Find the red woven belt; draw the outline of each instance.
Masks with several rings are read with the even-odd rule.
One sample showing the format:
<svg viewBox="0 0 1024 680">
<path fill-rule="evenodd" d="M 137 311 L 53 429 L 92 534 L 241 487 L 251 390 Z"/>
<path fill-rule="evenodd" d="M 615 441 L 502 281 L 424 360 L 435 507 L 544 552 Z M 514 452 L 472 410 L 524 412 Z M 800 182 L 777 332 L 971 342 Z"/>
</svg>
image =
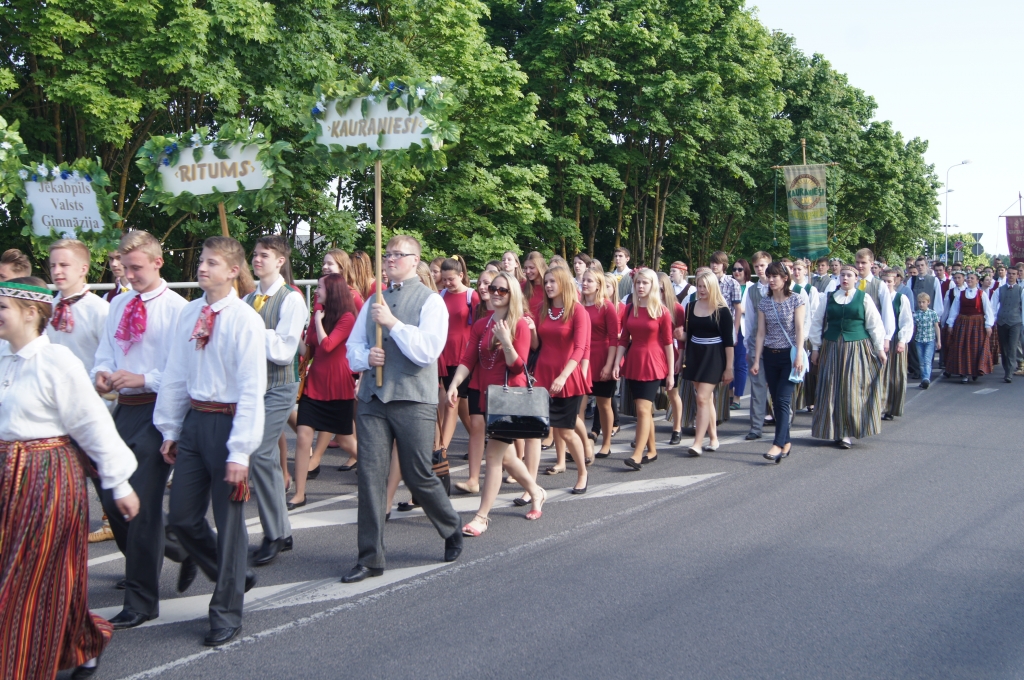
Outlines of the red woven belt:
<svg viewBox="0 0 1024 680">
<path fill-rule="evenodd" d="M 0 452 L 6 453 L 12 451 L 22 450 L 30 452 L 34 452 L 43 451 L 59 447 L 69 446 L 72 444 L 70 436 L 65 435 L 61 436 L 23 441 L 0 441 Z"/>
<path fill-rule="evenodd" d="M 192 409 L 204 413 L 219 413 L 234 416 L 236 411 L 236 404 L 232 403 L 223 403 L 207 401 L 201 401 L 190 398 L 190 404 Z"/>
<path fill-rule="evenodd" d="M 120 394 L 117 400 L 119 405 L 132 406 L 137 406 L 151 404 L 155 403 L 157 399 L 157 393 L 142 393 L 133 395 Z"/>
</svg>

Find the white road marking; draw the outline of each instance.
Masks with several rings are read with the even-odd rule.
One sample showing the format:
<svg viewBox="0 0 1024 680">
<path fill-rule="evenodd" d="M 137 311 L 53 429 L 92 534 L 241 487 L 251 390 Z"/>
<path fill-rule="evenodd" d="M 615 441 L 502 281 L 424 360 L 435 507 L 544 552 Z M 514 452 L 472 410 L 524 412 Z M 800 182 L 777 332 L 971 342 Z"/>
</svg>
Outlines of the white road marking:
<svg viewBox="0 0 1024 680">
<path fill-rule="evenodd" d="M 999 391 L 998 388 L 985 388 L 983 389 L 972 392 L 975 394 L 980 395 L 990 394 Z"/>
</svg>

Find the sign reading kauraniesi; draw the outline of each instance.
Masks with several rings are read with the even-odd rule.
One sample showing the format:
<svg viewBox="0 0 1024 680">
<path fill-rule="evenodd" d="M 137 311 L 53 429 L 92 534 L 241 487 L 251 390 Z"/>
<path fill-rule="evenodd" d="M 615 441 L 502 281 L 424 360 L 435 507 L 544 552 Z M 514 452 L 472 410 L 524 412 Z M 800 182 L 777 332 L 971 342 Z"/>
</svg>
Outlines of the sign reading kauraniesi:
<svg viewBox="0 0 1024 680">
<path fill-rule="evenodd" d="M 370 150 L 389 150 L 408 149 L 413 143 L 426 147 L 431 147 L 431 134 L 426 131 L 429 125 L 419 109 L 410 112 L 407 108 L 400 106 L 389 110 L 387 99 L 381 98 L 379 102 L 371 98 L 366 105 L 366 115 L 364 115 L 364 98 L 352 99 L 343 116 L 338 112 L 336 102 L 327 102 L 324 116 L 319 122 L 322 130 L 315 141 L 326 146 L 335 145 L 356 147 L 365 144 Z"/>
<path fill-rule="evenodd" d="M 48 178 L 36 174 L 25 182 L 26 201 L 32 206 L 32 222 L 33 232 L 39 236 L 49 235 L 52 229 L 65 237 L 75 238 L 75 227 L 89 231 L 101 231 L 105 225 L 97 201 L 97 195 L 90 181 L 76 173 L 62 173 L 58 176 L 56 171 L 51 171 L 55 176 Z"/>
</svg>

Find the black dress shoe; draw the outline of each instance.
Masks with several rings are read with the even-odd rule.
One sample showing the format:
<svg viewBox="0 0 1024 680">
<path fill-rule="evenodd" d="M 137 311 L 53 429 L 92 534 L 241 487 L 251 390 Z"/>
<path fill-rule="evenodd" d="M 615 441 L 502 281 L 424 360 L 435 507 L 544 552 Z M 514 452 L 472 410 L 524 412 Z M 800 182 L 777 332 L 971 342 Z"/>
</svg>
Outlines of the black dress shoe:
<svg viewBox="0 0 1024 680">
<path fill-rule="evenodd" d="M 384 568 L 372 568 L 366 567 L 358 563 L 353 569 L 341 578 L 341 583 L 354 583 L 363 581 L 366 577 L 378 577 L 384 574 Z"/>
<path fill-rule="evenodd" d="M 890 421 L 894 420 L 894 416 L 890 414 L 887 413 L 882 415 L 881 419 L 884 421 Z"/>
<path fill-rule="evenodd" d="M 463 536 L 461 530 L 458 530 L 445 540 L 444 562 L 455 562 L 461 554 L 463 549 Z"/>
<path fill-rule="evenodd" d="M 118 590 L 125 590 L 127 585 L 127 578 L 123 578 L 118 580 L 115 584 L 114 588 Z"/>
<path fill-rule="evenodd" d="M 587 490 L 587 485 L 582 488 L 575 488 L 575 487 L 570 490 L 570 495 L 581 495 L 585 494 Z"/>
<path fill-rule="evenodd" d="M 286 504 L 287 510 L 291 511 L 292 510 L 306 506 L 307 500 L 305 497 L 302 501 L 298 502 L 289 502 Z"/>
<path fill-rule="evenodd" d="M 254 555 L 252 561 L 255 566 L 264 566 L 274 561 L 282 549 L 283 539 L 279 539 L 273 540 L 264 538 L 261 545 Z"/>
<path fill-rule="evenodd" d="M 641 465 L 645 465 L 652 462 L 656 462 L 660 456 L 656 455 L 652 458 L 646 455 L 644 455 L 641 460 Z"/>
<path fill-rule="evenodd" d="M 343 465 L 338 467 L 338 471 L 346 472 L 351 471 L 356 469 L 358 464 L 358 460 L 350 465 Z M 316 471 L 319 472 L 319 465 Z M 307 473 L 307 479 L 309 476 Z"/>
<path fill-rule="evenodd" d="M 396 507 L 397 512 L 408 512 L 413 510 L 420 505 L 413 500 L 412 502 L 399 502 Z"/>
<path fill-rule="evenodd" d="M 293 550 L 293 536 L 289 536 L 281 540 L 281 552 Z"/>
<path fill-rule="evenodd" d="M 638 471 L 642 469 L 642 464 L 638 463 L 631 458 L 624 459 L 624 464 L 628 467 L 632 468 L 634 470 Z"/>
<path fill-rule="evenodd" d="M 257 581 L 257 576 L 255 572 L 249 571 L 246 574 L 245 584 L 244 588 L 244 592 L 248 592 L 256 585 Z"/>
<path fill-rule="evenodd" d="M 197 565 L 192 557 L 188 557 L 181 563 L 177 585 L 177 592 L 182 593 L 187 590 L 196 578 L 198 571 Z"/>
<path fill-rule="evenodd" d="M 120 630 L 134 628 L 150 620 L 148 616 L 125 609 L 109 620 L 115 630 Z"/>
<path fill-rule="evenodd" d="M 316 468 L 308 470 L 307 475 L 307 480 L 311 480 L 316 479 L 319 475 L 321 466 L 318 465 Z"/>
<path fill-rule="evenodd" d="M 70 676 L 70 680 L 83 680 L 92 677 L 98 669 L 98 658 L 97 660 L 97 664 L 93 666 L 89 667 L 83 665 L 76 667 Z"/>
<path fill-rule="evenodd" d="M 745 440 L 754 440 L 762 438 L 762 436 L 763 435 L 752 432 L 747 432 L 749 433 L 745 436 Z"/>
<path fill-rule="evenodd" d="M 209 647 L 214 647 L 223 645 L 231 641 L 237 636 L 241 629 L 241 626 L 230 628 L 219 628 L 211 629 L 205 637 L 203 644 Z"/>
</svg>

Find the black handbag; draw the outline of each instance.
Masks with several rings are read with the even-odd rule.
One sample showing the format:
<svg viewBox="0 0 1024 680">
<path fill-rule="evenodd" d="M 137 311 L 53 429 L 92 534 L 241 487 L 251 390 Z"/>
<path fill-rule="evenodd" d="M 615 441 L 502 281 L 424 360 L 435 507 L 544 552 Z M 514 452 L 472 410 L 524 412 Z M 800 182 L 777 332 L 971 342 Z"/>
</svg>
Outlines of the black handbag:
<svg viewBox="0 0 1024 680">
<path fill-rule="evenodd" d="M 490 385 L 487 391 L 487 434 L 491 437 L 506 439 L 544 439 L 550 431 L 549 403 L 549 392 L 543 387 L 534 387 L 529 371 L 526 371 L 528 385 L 524 387 L 508 387 L 508 374 L 507 369 L 504 386 Z"/>
</svg>

